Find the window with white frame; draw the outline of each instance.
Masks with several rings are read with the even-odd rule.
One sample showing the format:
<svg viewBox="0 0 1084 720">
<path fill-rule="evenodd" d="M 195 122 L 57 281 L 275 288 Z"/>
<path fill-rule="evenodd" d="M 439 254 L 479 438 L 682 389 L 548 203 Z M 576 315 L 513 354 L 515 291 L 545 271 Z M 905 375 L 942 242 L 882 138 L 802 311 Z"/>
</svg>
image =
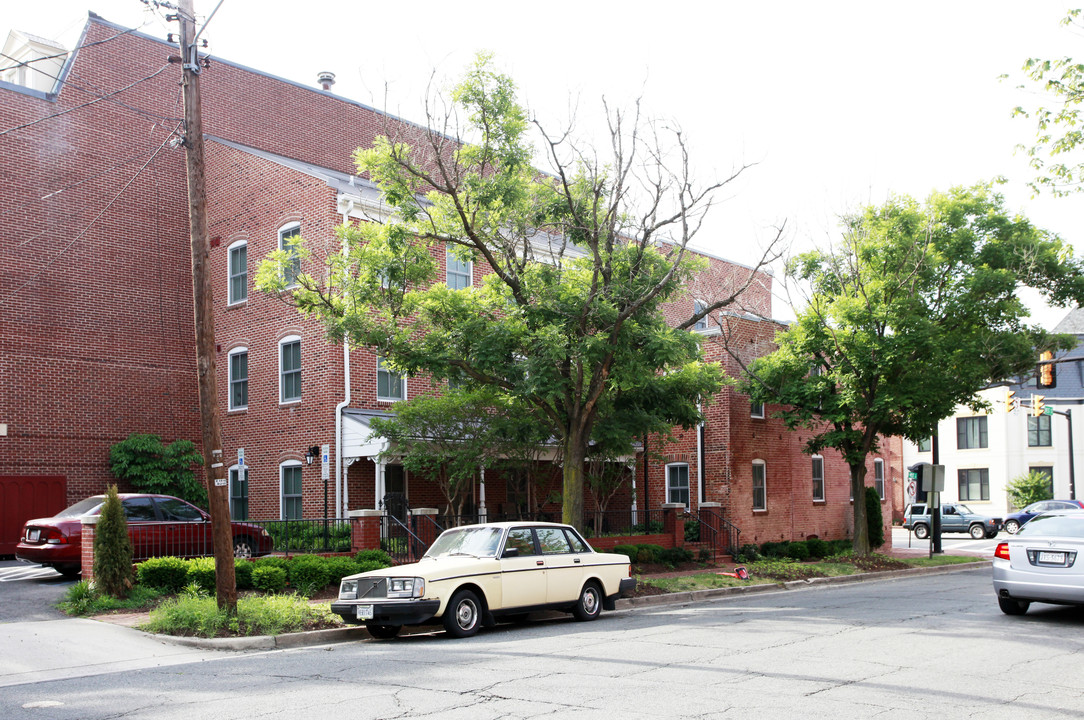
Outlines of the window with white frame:
<svg viewBox="0 0 1084 720">
<path fill-rule="evenodd" d="M 958 493 L 960 501 L 990 501 L 989 470 L 985 468 L 976 468 L 974 469 L 958 469 Z"/>
<path fill-rule="evenodd" d="M 234 348 L 229 352 L 228 359 L 229 410 L 238 410 L 247 408 L 248 394 L 248 348 Z"/>
<path fill-rule="evenodd" d="M 695 330 L 708 330 L 708 316 L 705 316 L 697 320 L 694 325 Z M 700 300 L 694 300 L 693 305 L 693 312 L 694 316 L 704 311 L 707 304 Z"/>
<path fill-rule="evenodd" d="M 874 486 L 881 501 L 885 501 L 885 486 L 884 463 L 883 459 L 874 459 Z"/>
<path fill-rule="evenodd" d="M 812 496 L 814 501 L 825 501 L 824 469 L 824 461 L 822 456 L 812 456 Z"/>
<path fill-rule="evenodd" d="M 387 365 L 384 358 L 378 356 L 377 361 L 377 399 L 381 401 L 400 401 L 406 399 L 406 379 Z"/>
<path fill-rule="evenodd" d="M 228 304 L 234 304 L 247 301 L 247 242 L 242 240 L 232 243 L 228 248 Z"/>
<path fill-rule="evenodd" d="M 229 504 L 231 520 L 248 520 L 248 500 L 249 496 L 248 485 L 248 466 L 242 473 L 237 465 L 229 468 Z"/>
<path fill-rule="evenodd" d="M 917 444 L 917 448 L 918 452 L 932 452 L 932 438 L 926 438 L 921 440 Z"/>
<path fill-rule="evenodd" d="M 298 248 L 293 244 L 300 236 L 300 222 L 292 222 L 281 227 L 278 232 L 278 248 L 287 252 L 287 258 L 283 266 L 284 279 L 289 287 L 297 284 L 297 278 L 301 270 L 301 260 Z"/>
<path fill-rule="evenodd" d="M 763 403 L 755 402 L 751 402 L 750 417 L 756 419 L 763 419 L 765 416 L 765 407 Z"/>
<path fill-rule="evenodd" d="M 466 288 L 472 286 L 472 262 L 469 260 L 460 260 L 453 252 L 453 245 L 446 245 L 446 284 L 448 288 L 457 290 Z"/>
<path fill-rule="evenodd" d="M 761 511 L 766 510 L 766 467 L 764 461 L 758 460 L 754 460 L 752 464 L 752 509 L 755 511 Z"/>
<path fill-rule="evenodd" d="M 289 336 L 281 340 L 279 346 L 280 374 L 280 403 L 288 403 L 301 401 L 301 354 L 300 350 L 301 338 L 296 336 Z"/>
<path fill-rule="evenodd" d="M 668 503 L 681 503 L 688 509 L 690 501 L 689 465 L 683 464 L 671 464 L 666 466 L 666 494 Z"/>
<path fill-rule="evenodd" d="M 958 449 L 979 449 L 988 447 L 987 416 L 957 417 L 957 433 Z"/>
<path fill-rule="evenodd" d="M 297 461 L 290 461 L 280 465 L 281 507 L 281 520 L 302 519 L 302 464 Z"/>
</svg>

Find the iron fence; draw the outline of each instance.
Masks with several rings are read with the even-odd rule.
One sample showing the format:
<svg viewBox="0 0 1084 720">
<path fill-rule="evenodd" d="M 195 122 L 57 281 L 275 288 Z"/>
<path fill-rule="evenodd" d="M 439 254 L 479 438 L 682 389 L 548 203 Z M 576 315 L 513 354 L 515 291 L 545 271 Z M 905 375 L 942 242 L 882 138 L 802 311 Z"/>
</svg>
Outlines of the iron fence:
<svg viewBox="0 0 1084 720">
<path fill-rule="evenodd" d="M 271 537 L 273 552 L 286 553 L 341 552 L 350 552 L 352 548 L 351 524 L 349 519 L 326 518 L 317 519 L 253 521 L 252 524 L 263 527 Z"/>
<path fill-rule="evenodd" d="M 586 537 L 629 536 L 661 534 L 664 530 L 663 510 L 621 510 L 604 512 L 594 511 L 584 511 L 584 529 Z"/>
</svg>

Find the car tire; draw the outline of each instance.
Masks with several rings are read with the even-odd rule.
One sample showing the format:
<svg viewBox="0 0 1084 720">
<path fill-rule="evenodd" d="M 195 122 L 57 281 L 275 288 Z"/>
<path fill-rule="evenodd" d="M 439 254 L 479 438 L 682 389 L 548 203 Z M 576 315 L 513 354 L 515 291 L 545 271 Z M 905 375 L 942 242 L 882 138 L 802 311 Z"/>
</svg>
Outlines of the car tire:
<svg viewBox="0 0 1084 720">
<path fill-rule="evenodd" d="M 573 613 L 577 620 L 582 621 L 588 621 L 596 619 L 601 613 L 603 600 L 602 596 L 602 592 L 597 582 L 590 581 L 585 584 L 573 609 Z"/>
<path fill-rule="evenodd" d="M 233 550 L 234 558 L 239 559 L 251 559 L 254 554 L 254 544 L 250 538 L 242 536 L 238 536 L 233 538 Z"/>
<path fill-rule="evenodd" d="M 924 524 L 914 524 L 913 530 L 915 537 L 920 540 L 926 539 L 929 535 L 929 528 Z"/>
<path fill-rule="evenodd" d="M 1015 534 L 1020 530 L 1020 525 L 1018 521 L 1014 520 L 1009 520 L 1004 523 L 1004 529 L 1007 533 L 1011 534 Z"/>
<path fill-rule="evenodd" d="M 986 539 L 987 535 L 985 527 L 981 524 L 976 523 L 971 525 L 969 529 L 969 533 L 972 538 L 976 540 Z"/>
<path fill-rule="evenodd" d="M 999 606 L 1003 613 L 1010 615 L 1025 615 L 1031 603 L 1027 601 L 1020 601 L 1009 598 L 999 597 L 998 600 Z"/>
<path fill-rule="evenodd" d="M 448 604 L 442 617 L 442 622 L 445 629 L 452 637 L 463 638 L 473 636 L 478 630 L 481 623 L 482 611 L 480 602 L 476 594 L 470 590 L 461 590 L 454 594 Z"/>
<path fill-rule="evenodd" d="M 986 539 L 992 539 L 998 536 L 998 531 L 994 531 L 986 534 Z"/>
<path fill-rule="evenodd" d="M 396 637 L 401 633 L 402 625 L 394 625 L 371 623 L 366 623 L 365 628 L 374 639 L 392 639 Z"/>
</svg>

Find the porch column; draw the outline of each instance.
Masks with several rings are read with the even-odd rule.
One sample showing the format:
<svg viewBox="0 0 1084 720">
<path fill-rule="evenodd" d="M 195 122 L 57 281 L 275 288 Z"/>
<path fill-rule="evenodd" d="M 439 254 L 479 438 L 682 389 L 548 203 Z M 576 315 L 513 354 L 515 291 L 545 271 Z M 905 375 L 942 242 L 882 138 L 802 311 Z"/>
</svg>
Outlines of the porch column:
<svg viewBox="0 0 1084 720">
<path fill-rule="evenodd" d="M 487 517 L 485 485 L 485 468 L 483 465 L 480 469 L 480 481 L 479 504 L 478 512 L 479 516 L 479 521 L 485 523 Z"/>
<path fill-rule="evenodd" d="M 632 499 L 631 508 L 631 524 L 634 525 L 638 524 L 638 511 L 636 485 L 636 472 L 637 464 L 634 458 L 629 466 L 631 470 L 632 479 L 631 486 Z"/>
<path fill-rule="evenodd" d="M 684 519 L 683 514 L 686 506 L 682 503 L 662 503 L 661 506 L 663 512 L 664 534 L 671 536 L 667 539 L 670 547 L 684 547 Z"/>
<path fill-rule="evenodd" d="M 375 467 L 375 486 L 374 490 L 375 494 L 375 498 L 374 509 L 380 510 L 382 501 L 385 494 L 385 470 L 386 464 L 383 459 L 374 459 Z"/>
</svg>

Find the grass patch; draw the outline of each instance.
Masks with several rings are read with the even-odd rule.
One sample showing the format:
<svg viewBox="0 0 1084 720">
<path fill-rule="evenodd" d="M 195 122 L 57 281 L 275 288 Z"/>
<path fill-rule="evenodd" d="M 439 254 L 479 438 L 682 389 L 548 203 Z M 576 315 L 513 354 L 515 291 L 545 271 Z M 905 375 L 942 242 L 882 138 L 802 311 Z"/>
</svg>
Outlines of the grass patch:
<svg viewBox="0 0 1084 720">
<path fill-rule="evenodd" d="M 150 613 L 150 620 L 139 628 L 149 632 L 182 636 L 217 637 L 271 635 L 342 626 L 341 620 L 330 612 L 330 604 L 311 605 L 306 598 L 296 595 L 274 595 L 241 597 L 238 602 L 235 618 L 218 609 L 215 598 L 200 594 L 188 593 L 165 601 Z"/>
<path fill-rule="evenodd" d="M 669 578 L 654 578 L 640 581 L 653 586 L 661 588 L 669 592 L 680 592 L 727 587 L 732 587 L 770 582 L 769 580 L 753 578 L 745 581 L 713 573 L 698 573 L 698 574 Z"/>
<path fill-rule="evenodd" d="M 975 562 L 986 560 L 986 558 L 971 556 L 966 556 L 944 555 L 943 554 L 930 557 L 914 557 L 901 560 L 912 567 L 927 567 L 957 564 Z"/>
<path fill-rule="evenodd" d="M 121 611 L 137 611 L 150 609 L 156 605 L 162 595 L 162 591 L 137 585 L 130 590 L 126 598 L 120 599 L 100 593 L 91 582 L 81 581 L 69 588 L 63 600 L 56 607 L 66 614 L 79 617 Z"/>
</svg>

